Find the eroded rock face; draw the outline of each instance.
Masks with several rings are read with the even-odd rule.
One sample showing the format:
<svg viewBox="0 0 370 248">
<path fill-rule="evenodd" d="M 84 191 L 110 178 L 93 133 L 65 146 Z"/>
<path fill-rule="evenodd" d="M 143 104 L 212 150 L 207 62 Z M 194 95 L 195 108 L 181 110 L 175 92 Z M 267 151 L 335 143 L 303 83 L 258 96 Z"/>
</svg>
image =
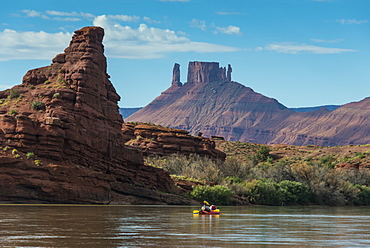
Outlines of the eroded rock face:
<svg viewBox="0 0 370 248">
<path fill-rule="evenodd" d="M 125 140 L 121 128 L 123 122 L 118 110 L 117 102 L 120 98 L 109 80 L 109 76 L 106 72 L 106 60 L 102 43 L 104 31 L 101 27 L 86 27 L 75 32 L 69 46 L 63 53 L 55 56 L 52 65 L 28 71 L 24 77 L 22 85 L 16 86 L 7 91 L 0 92 L 1 101 L 0 116 L 0 138 L 4 151 L 1 159 L 0 186 L 0 201 L 28 202 L 89 203 L 143 203 L 147 204 L 172 203 L 162 198 L 170 199 L 154 192 L 155 189 L 164 192 L 175 192 L 174 185 L 167 172 L 144 165 L 141 151 L 125 145 Z M 182 202 L 180 198 L 173 196 L 173 202 Z M 26 153 L 34 154 L 33 158 L 25 158 Z M 35 160 L 41 161 L 42 165 L 36 163 Z M 25 159 L 16 158 L 17 154 Z M 14 177 L 17 173 L 22 177 Z"/>
<path fill-rule="evenodd" d="M 127 144 L 131 146 L 141 148 L 145 156 L 153 155 L 164 156 L 174 154 L 182 154 L 186 155 L 195 154 L 208 157 L 212 159 L 218 159 L 223 160 L 226 158 L 226 154 L 216 149 L 216 145 L 214 141 L 207 138 L 203 138 L 198 136 L 192 136 L 188 134 L 189 132 L 184 130 L 167 128 L 148 124 L 141 124 L 123 123 L 122 130 Z"/>
<path fill-rule="evenodd" d="M 205 62 L 193 61 L 195 62 L 190 62 L 189 61 L 187 82 L 192 83 L 205 83 L 219 81 L 231 81 L 231 67 L 229 64 L 229 69 L 226 77 L 226 68 L 219 67 L 219 63 L 217 62 Z"/>
<path fill-rule="evenodd" d="M 176 63 L 175 62 L 173 70 L 172 83 L 173 86 L 182 86 L 182 84 L 180 80 L 180 65 Z"/>
</svg>

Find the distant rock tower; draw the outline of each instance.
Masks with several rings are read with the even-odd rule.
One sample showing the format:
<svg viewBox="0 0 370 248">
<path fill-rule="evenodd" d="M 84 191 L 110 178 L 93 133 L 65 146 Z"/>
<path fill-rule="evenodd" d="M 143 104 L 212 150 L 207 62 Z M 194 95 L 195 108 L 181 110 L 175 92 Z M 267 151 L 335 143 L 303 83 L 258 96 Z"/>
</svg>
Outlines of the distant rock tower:
<svg viewBox="0 0 370 248">
<path fill-rule="evenodd" d="M 230 64 L 228 67 L 227 76 L 226 78 L 226 67 L 219 67 L 219 63 L 217 62 L 205 62 L 193 61 L 195 62 L 190 62 L 189 61 L 187 82 L 192 83 L 205 83 L 219 81 L 231 81 L 231 68 Z"/>
<path fill-rule="evenodd" d="M 231 78 L 232 68 L 230 64 L 228 64 L 227 77 L 227 81 L 231 82 Z"/>
<path fill-rule="evenodd" d="M 180 65 L 176 63 L 175 63 L 173 68 L 172 83 L 173 86 L 182 86 L 182 83 L 180 81 Z"/>
</svg>

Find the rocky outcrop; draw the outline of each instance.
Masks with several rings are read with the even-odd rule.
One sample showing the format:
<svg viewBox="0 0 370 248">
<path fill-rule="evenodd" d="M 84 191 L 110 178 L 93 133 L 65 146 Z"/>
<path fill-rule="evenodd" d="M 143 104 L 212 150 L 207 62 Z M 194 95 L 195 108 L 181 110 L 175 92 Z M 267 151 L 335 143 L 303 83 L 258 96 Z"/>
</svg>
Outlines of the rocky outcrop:
<svg viewBox="0 0 370 248">
<path fill-rule="evenodd" d="M 144 165 L 142 151 L 125 145 L 125 140 L 121 129 L 123 121 L 118 111 L 117 103 L 120 98 L 109 80 L 109 76 L 106 72 L 106 60 L 102 43 L 104 31 L 101 27 L 86 27 L 75 32 L 69 45 L 62 54 L 57 55 L 49 66 L 27 71 L 22 84 L 0 93 L 0 138 L 2 149 L 0 164 L 0 202 L 95 203 L 158 204 L 190 202 L 180 197 L 164 195 L 155 191 L 172 193 L 177 192 L 173 182 L 166 171 Z"/>
<path fill-rule="evenodd" d="M 370 140 L 370 127 L 367 122 L 370 118 L 370 97 L 359 102 L 344 105 L 332 111 L 322 108 L 315 111 L 298 113 L 287 108 L 276 100 L 255 92 L 251 89 L 231 80 L 232 67 L 228 65 L 228 71 L 225 75 L 225 68 L 220 68 L 218 63 L 200 62 L 189 62 L 188 81 L 181 87 L 170 87 L 148 105 L 126 119 L 128 121 L 149 122 L 161 125 L 188 130 L 192 134 L 203 133 L 206 137 L 221 136 L 230 141 L 241 141 L 266 144 L 317 145 L 327 146 L 369 144 Z"/>
<path fill-rule="evenodd" d="M 176 63 L 174 65 L 173 71 L 172 82 L 172 86 L 182 86 L 182 83 L 180 81 L 180 65 Z"/>
<path fill-rule="evenodd" d="M 206 83 L 220 81 L 231 81 L 231 67 L 229 64 L 227 75 L 226 77 L 226 68 L 219 67 L 219 63 L 217 62 L 202 62 L 196 61 L 194 62 L 189 62 L 188 71 L 187 82 L 190 83 Z"/>
<path fill-rule="evenodd" d="M 223 160 L 226 158 L 226 154 L 216 149 L 216 145 L 214 141 L 207 138 L 203 138 L 198 136 L 192 136 L 188 134 L 190 132 L 179 129 L 174 129 L 147 124 L 124 123 L 122 126 L 122 131 L 125 137 L 126 144 L 135 147 L 141 148 L 145 156 L 153 155 L 164 156 L 174 154 L 182 154 L 186 155 L 195 154 L 208 157 L 212 159 L 218 159 Z"/>
</svg>

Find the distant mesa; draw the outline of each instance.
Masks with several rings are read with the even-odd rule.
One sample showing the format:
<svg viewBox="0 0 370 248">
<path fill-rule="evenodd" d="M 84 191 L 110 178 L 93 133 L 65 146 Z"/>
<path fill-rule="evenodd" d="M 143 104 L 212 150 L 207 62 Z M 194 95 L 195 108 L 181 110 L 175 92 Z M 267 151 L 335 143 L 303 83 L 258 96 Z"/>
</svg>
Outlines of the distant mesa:
<svg viewBox="0 0 370 248">
<path fill-rule="evenodd" d="M 339 106 L 327 106 L 316 108 L 301 108 L 292 110 L 280 103 L 275 99 L 267 97 L 239 83 L 232 81 L 231 75 L 232 71 L 231 64 L 226 67 L 220 67 L 218 62 L 205 62 L 195 61 L 188 64 L 187 82 L 180 84 L 180 74 L 179 65 L 175 64 L 173 72 L 173 78 L 171 86 L 146 106 L 124 120 L 129 121 L 149 122 L 171 127 L 188 130 L 193 135 L 201 131 L 205 137 L 220 136 L 230 141 L 236 141 L 251 142 L 263 144 L 319 145 L 327 146 L 365 144 L 370 143 L 370 126 L 368 122 L 370 118 L 370 98 L 361 101 Z"/>
</svg>

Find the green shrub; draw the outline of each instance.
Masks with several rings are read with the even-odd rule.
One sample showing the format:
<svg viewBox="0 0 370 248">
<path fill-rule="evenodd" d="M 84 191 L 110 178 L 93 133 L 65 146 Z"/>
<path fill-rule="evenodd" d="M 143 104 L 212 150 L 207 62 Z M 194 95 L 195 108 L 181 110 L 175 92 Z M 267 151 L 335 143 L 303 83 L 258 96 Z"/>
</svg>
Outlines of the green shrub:
<svg viewBox="0 0 370 248">
<path fill-rule="evenodd" d="M 40 160 L 34 160 L 35 165 L 40 166 L 42 166 L 42 161 Z"/>
<path fill-rule="evenodd" d="M 53 94 L 52 98 L 54 99 L 59 98 L 60 94 L 61 93 L 56 92 L 58 93 Z"/>
<path fill-rule="evenodd" d="M 230 201 L 231 197 L 231 190 L 225 186 L 221 185 L 217 185 L 212 187 L 207 185 L 203 186 L 200 185 L 195 187 L 191 193 L 191 197 L 199 201 L 203 201 L 205 200 L 211 203 L 213 203 L 219 205 L 228 205 Z"/>
<path fill-rule="evenodd" d="M 312 193 L 309 187 L 298 182 L 294 181 L 291 181 L 285 180 L 278 183 L 278 186 L 282 194 L 282 205 L 286 205 L 307 204 L 311 202 L 312 202 Z"/>
<path fill-rule="evenodd" d="M 270 205 L 275 205 L 273 206 L 282 205 L 283 203 L 283 196 L 277 184 L 271 180 L 261 179 L 263 180 L 253 180 L 250 182 L 246 184 L 246 193 L 251 203 L 257 204 Z"/>
<path fill-rule="evenodd" d="M 369 206 L 370 204 L 370 187 L 365 186 L 367 185 L 361 185 L 363 186 L 356 184 L 352 185 L 357 189 L 357 196 L 354 202 L 355 205 L 362 205 Z"/>
<path fill-rule="evenodd" d="M 8 97 L 9 99 L 13 99 L 18 97 L 20 96 L 20 92 L 18 90 L 14 89 L 9 89 L 8 92 Z"/>
<path fill-rule="evenodd" d="M 14 109 L 13 109 L 9 111 L 9 114 L 14 116 L 17 115 L 17 111 Z"/>
<path fill-rule="evenodd" d="M 36 100 L 31 103 L 31 107 L 35 110 L 42 110 L 44 107 L 44 105 L 42 101 Z"/>
<path fill-rule="evenodd" d="M 265 162 L 270 158 L 269 153 L 271 151 L 269 147 L 267 146 L 261 146 L 259 150 L 253 155 L 252 154 L 251 158 L 254 163 L 254 164 L 258 164 L 260 162 Z"/>
<path fill-rule="evenodd" d="M 27 159 L 32 159 L 34 155 L 34 153 L 30 152 L 29 151 L 26 155 Z"/>
</svg>

